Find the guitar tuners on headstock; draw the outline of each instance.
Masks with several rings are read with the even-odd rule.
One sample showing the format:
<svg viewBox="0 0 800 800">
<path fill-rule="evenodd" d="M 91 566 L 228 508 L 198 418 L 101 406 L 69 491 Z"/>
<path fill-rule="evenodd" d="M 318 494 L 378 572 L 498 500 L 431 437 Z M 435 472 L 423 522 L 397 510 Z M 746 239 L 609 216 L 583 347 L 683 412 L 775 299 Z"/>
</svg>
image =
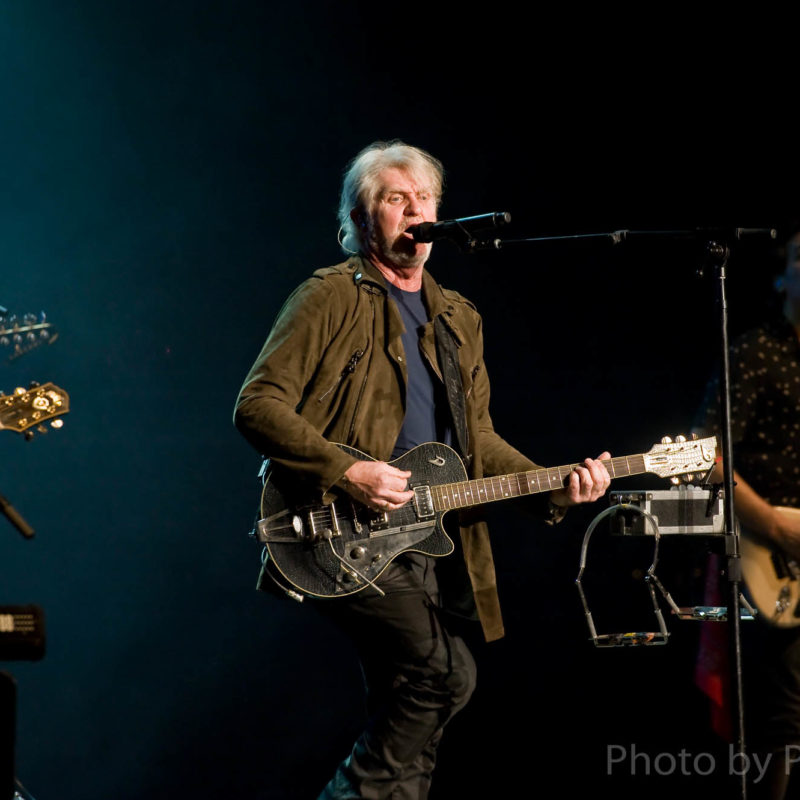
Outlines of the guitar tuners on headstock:
<svg viewBox="0 0 800 800">
<path fill-rule="evenodd" d="M 0 430 L 10 429 L 23 434 L 29 441 L 35 429 L 43 433 L 49 431 L 45 424 L 50 421 L 50 427 L 57 429 L 64 425 L 60 417 L 69 411 L 69 395 L 53 383 L 40 384 L 34 381 L 29 389 L 18 387 L 9 395 L 0 394 Z"/>
<path fill-rule="evenodd" d="M 694 480 L 696 476 L 692 473 L 684 473 L 679 475 L 675 475 L 670 478 L 670 482 L 674 485 L 691 484 Z M 688 441 L 684 434 L 680 434 L 675 436 L 674 440 L 669 440 L 669 437 L 663 437 L 670 441 L 664 443 L 669 443 L 682 444 Z M 691 439 L 696 440 L 696 435 L 693 435 Z"/>
<path fill-rule="evenodd" d="M 50 344 L 55 341 L 58 335 L 51 324 L 47 322 L 45 312 L 39 314 L 27 313 L 20 319 L 16 315 L 0 316 L 0 348 L 11 348 L 11 353 L 6 360 L 11 361 L 42 344 Z"/>
<path fill-rule="evenodd" d="M 716 454 L 716 436 L 699 439 L 694 435 L 690 441 L 683 436 L 677 436 L 674 441 L 666 436 L 661 439 L 661 443 L 654 446 L 644 457 L 646 471 L 669 478 L 673 484 L 700 480 L 713 468 Z"/>
<path fill-rule="evenodd" d="M 30 428 L 24 431 L 23 438 L 27 441 L 31 441 L 34 437 L 36 432 L 37 434 L 44 435 L 49 432 L 49 428 L 45 424 L 41 424 L 36 427 L 35 431 Z M 50 427 L 57 430 L 63 427 L 63 420 L 58 419 L 56 420 L 52 420 L 49 424 Z"/>
<path fill-rule="evenodd" d="M 679 444 L 687 442 L 687 437 L 682 434 L 678 434 L 673 440 L 671 437 L 667 436 L 662 437 L 661 444 Z M 696 441 L 698 437 L 696 433 L 692 433 L 691 436 L 691 441 Z"/>
</svg>

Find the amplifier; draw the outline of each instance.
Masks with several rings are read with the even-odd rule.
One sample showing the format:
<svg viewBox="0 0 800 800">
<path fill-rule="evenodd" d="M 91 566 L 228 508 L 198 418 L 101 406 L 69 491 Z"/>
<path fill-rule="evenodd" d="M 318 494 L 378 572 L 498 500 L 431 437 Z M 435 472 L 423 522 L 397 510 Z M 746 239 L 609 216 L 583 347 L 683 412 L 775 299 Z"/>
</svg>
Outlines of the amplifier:
<svg viewBox="0 0 800 800">
<path fill-rule="evenodd" d="M 45 631 L 43 610 L 38 605 L 20 605 L 10 606 L 0 605 L 0 662 L 20 660 L 33 661 L 41 659 L 45 652 Z"/>
<path fill-rule="evenodd" d="M 677 534 L 725 535 L 725 524 L 722 492 L 687 485 L 659 491 L 616 491 L 608 493 L 611 506 L 623 504 L 633 506 L 654 518 L 660 535 Z M 651 520 L 634 509 L 620 508 L 619 512 L 610 518 L 611 533 L 627 535 L 654 535 L 655 531 Z"/>
</svg>

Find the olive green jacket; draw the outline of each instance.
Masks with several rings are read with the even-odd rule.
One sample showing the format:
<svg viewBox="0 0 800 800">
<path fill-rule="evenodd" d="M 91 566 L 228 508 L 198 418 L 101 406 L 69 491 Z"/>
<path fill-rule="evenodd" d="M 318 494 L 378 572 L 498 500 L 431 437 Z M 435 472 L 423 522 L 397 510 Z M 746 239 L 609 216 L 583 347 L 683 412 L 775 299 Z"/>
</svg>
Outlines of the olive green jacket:
<svg viewBox="0 0 800 800">
<path fill-rule="evenodd" d="M 345 443 L 381 460 L 389 460 L 404 419 L 407 373 L 401 336 L 405 328 L 381 274 L 366 260 L 356 255 L 340 265 L 318 270 L 289 296 L 240 392 L 233 419 L 238 429 L 261 454 L 290 469 L 311 495 L 328 499 L 330 490 L 355 460 L 333 443 Z M 482 319 L 473 305 L 458 293 L 440 287 L 426 270 L 423 274 L 423 295 L 431 320 L 440 315 L 456 341 L 465 396 L 469 445 L 468 470 L 471 479 L 532 469 L 537 466 L 495 433 L 489 413 L 489 382 L 483 360 Z M 504 636 L 488 529 L 478 507 L 459 512 L 461 543 L 477 610 L 487 641 Z M 433 321 L 422 330 L 420 350 L 441 379 Z"/>
</svg>

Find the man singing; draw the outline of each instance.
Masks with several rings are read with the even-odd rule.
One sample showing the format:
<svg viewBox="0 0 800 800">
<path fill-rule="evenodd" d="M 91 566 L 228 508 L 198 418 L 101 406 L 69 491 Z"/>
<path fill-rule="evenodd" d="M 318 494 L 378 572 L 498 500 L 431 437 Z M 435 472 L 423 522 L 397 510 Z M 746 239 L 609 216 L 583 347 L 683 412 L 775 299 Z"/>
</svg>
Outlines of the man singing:
<svg viewBox="0 0 800 800">
<path fill-rule="evenodd" d="M 440 287 L 425 267 L 433 245 L 415 240 L 413 226 L 436 220 L 445 177 L 441 163 L 429 153 L 396 140 L 370 144 L 351 161 L 344 177 L 339 213 L 341 247 L 349 256 L 345 262 L 315 272 L 289 296 L 240 392 L 235 409 L 235 426 L 275 469 L 290 477 L 306 496 L 324 502 L 344 492 L 375 511 L 394 512 L 414 497 L 407 484 L 412 473 L 387 463 L 425 442 L 446 442 L 459 452 L 471 479 L 536 469 L 536 465 L 495 433 L 489 411 L 489 382 L 483 359 L 482 320 L 474 305 L 456 292 Z M 411 550 L 396 556 L 375 581 L 381 593 L 371 587 L 340 597 L 310 601 L 355 642 L 364 674 L 369 714 L 367 726 L 319 798 L 427 798 L 437 749 L 445 724 L 466 704 L 475 686 L 475 662 L 452 620 L 478 619 L 487 642 L 504 636 L 488 532 L 478 506 L 458 512 L 455 554 L 441 560 Z M 531 500 L 550 523 L 560 521 L 569 505 L 595 501 L 606 492 L 610 478 L 601 460 L 611 457 L 606 452 L 596 460 L 588 459 L 571 473 L 564 487 Z M 375 460 L 359 459 L 339 448 L 337 442 L 359 449 Z M 267 564 L 259 576 L 259 588 L 267 589 L 273 581 Z"/>
</svg>

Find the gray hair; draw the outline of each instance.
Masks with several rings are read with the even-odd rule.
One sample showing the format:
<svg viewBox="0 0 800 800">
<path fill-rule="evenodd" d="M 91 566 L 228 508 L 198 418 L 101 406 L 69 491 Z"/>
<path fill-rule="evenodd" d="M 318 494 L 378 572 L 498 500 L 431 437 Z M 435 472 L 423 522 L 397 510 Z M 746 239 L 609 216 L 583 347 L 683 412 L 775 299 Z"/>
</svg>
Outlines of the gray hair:
<svg viewBox="0 0 800 800">
<path fill-rule="evenodd" d="M 438 207 L 444 187 L 444 168 L 440 161 L 424 150 L 406 144 L 399 139 L 387 141 L 377 141 L 367 146 L 354 157 L 348 165 L 344 175 L 338 215 L 340 225 L 339 240 L 342 249 L 347 253 L 357 252 L 362 244 L 359 230 L 351 217 L 351 212 L 358 208 L 369 210 L 376 199 L 378 175 L 383 169 L 393 167 L 405 170 L 424 182 L 434 195 Z"/>
</svg>

